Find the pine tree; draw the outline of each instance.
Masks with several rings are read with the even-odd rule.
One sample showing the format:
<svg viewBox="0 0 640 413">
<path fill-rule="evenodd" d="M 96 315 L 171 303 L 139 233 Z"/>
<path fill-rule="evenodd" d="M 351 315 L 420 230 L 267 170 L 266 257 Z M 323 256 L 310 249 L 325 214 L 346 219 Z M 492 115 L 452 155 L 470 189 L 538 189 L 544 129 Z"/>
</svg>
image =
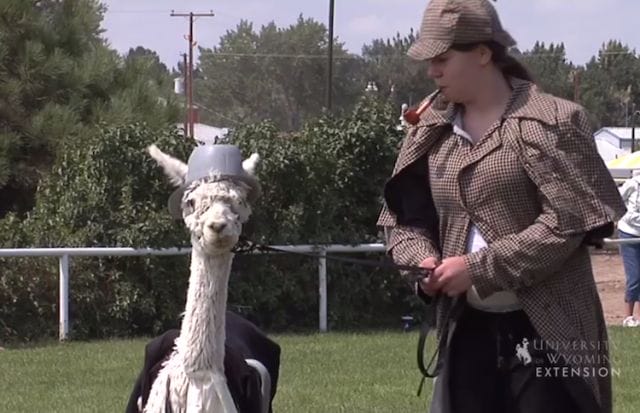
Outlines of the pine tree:
<svg viewBox="0 0 640 413">
<path fill-rule="evenodd" d="M 23 215 L 33 207 L 35 190 L 43 175 L 48 173 L 62 141 L 76 138 L 81 145 L 82 139 L 99 122 L 124 122 L 134 120 L 144 120 L 156 123 L 177 119 L 177 109 L 167 80 L 168 74 L 159 74 L 158 66 L 149 63 L 147 57 L 133 56 L 125 60 L 108 46 L 102 36 L 101 22 L 105 8 L 96 0 L 43 0 L 36 2 L 17 0 L 3 0 L 0 4 L 0 218 L 10 211 Z"/>
</svg>

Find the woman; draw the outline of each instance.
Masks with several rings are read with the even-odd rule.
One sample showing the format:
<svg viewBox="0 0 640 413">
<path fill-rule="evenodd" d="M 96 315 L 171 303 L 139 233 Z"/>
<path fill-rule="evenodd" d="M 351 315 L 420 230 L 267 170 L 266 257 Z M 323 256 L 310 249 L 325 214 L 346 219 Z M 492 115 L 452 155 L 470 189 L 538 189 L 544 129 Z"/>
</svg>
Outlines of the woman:
<svg viewBox="0 0 640 413">
<path fill-rule="evenodd" d="M 419 37 L 407 53 L 414 59 L 429 61 L 428 75 L 441 91 L 415 127 L 409 129 L 393 173 L 385 187 L 385 206 L 378 223 L 388 229 L 387 249 L 397 264 L 421 266 L 431 274 L 418 282 L 419 292 L 435 299 L 439 333 L 448 329 L 448 349 L 440 376 L 436 379 L 430 412 L 474 413 L 479 412 L 612 412 L 606 328 L 586 245 L 596 245 L 613 231 L 613 223 L 625 211 L 615 184 L 597 152 L 585 111 L 577 105 L 539 92 L 525 68 L 506 53 L 515 42 L 501 25 L 494 7 L 486 0 L 433 0 L 426 8 Z M 453 305 L 464 307 L 456 321 L 449 318 Z"/>
<path fill-rule="evenodd" d="M 634 307 L 640 309 L 640 243 L 634 243 L 630 244 L 621 244 L 620 251 L 622 257 L 626 278 L 626 289 L 625 293 L 626 313 L 623 322 L 623 327 L 638 327 L 640 322 L 634 315 Z M 634 238 L 640 238 L 640 171 L 635 170 L 632 178 L 627 180 L 620 188 L 620 192 L 623 200 L 627 208 L 627 213 L 622 217 L 618 223 L 619 238 L 623 239 Z"/>
</svg>

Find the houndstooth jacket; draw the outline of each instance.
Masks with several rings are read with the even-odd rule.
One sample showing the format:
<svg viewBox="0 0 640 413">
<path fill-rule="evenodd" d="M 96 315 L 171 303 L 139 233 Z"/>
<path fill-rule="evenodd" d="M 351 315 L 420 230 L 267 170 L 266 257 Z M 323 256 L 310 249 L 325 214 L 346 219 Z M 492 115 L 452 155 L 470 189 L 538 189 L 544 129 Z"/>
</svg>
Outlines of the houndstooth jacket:
<svg viewBox="0 0 640 413">
<path fill-rule="evenodd" d="M 511 78 L 512 95 L 503 118 L 494 124 L 477 144 L 471 145 L 467 140 L 452 133 L 452 121 L 457 108 L 439 97 L 405 138 L 392 175 L 385 187 L 385 203 L 377 224 L 388 229 L 387 250 L 397 264 L 414 265 L 431 256 L 442 258 L 463 255 L 473 284 L 482 298 L 501 290 L 514 291 L 541 338 L 550 343 L 592 342 L 584 355 L 597 356 L 603 367 L 608 367 L 607 334 L 601 305 L 593 276 L 587 244 L 594 245 L 613 232 L 613 222 L 624 214 L 625 208 L 613 180 L 597 152 L 587 116 L 581 106 L 540 92 L 533 83 Z M 605 413 L 611 411 L 611 378 L 584 377 Z M 467 236 L 471 222 L 475 224 L 488 244 L 487 248 L 465 255 Z M 438 300 L 438 330 L 442 329 L 451 299 Z M 576 348 L 557 350 L 576 361 Z"/>
</svg>

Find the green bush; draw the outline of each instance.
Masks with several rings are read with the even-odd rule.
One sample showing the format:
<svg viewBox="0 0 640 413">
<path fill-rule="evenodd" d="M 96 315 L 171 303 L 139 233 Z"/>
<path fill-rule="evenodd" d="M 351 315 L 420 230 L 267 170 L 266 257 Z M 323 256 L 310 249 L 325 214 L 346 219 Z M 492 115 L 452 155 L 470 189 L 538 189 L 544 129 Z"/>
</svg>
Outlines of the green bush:
<svg viewBox="0 0 640 413">
<path fill-rule="evenodd" d="M 341 117 L 325 116 L 309 124 L 298 134 L 282 134 L 269 122 L 244 126 L 233 133 L 232 140 L 247 154 L 259 152 L 263 161 L 257 170 L 264 192 L 245 231 L 255 241 L 272 244 L 379 242 L 375 221 L 380 208 L 381 189 L 391 170 L 401 133 L 395 129 L 395 117 L 388 104 L 366 97 L 351 114 Z M 172 131 L 137 124 L 103 128 L 93 136 L 67 142 L 50 176 L 38 188 L 36 208 L 22 221 L 11 215 L 0 222 L 0 244 L 4 247 L 109 246 L 160 247 L 188 246 L 188 235 L 181 222 L 172 221 L 166 211 L 166 200 L 172 189 L 161 171 L 143 149 L 152 143 L 185 161 L 194 145 Z M 179 325 L 179 315 L 183 308 L 188 276 L 188 256 L 170 257 L 134 257 L 72 258 L 70 265 L 70 316 L 73 338 L 91 338 L 151 334 Z M 317 259 L 290 255 L 236 256 L 230 283 L 229 304 L 266 328 L 278 330 L 309 329 L 318 325 Z M 0 275 L 0 340 L 29 340 L 55 334 L 57 314 L 57 264 L 53 258 L 3 260 Z M 400 315 L 411 307 L 406 301 L 407 291 L 395 273 L 329 262 L 329 319 L 331 328 L 345 328 L 398 325 Z M 381 256 L 370 253 L 371 260 Z"/>
<path fill-rule="evenodd" d="M 138 124 L 116 127 L 105 127 L 93 135 L 67 141 L 50 175 L 44 179 L 38 189 L 35 208 L 22 223 L 12 214 L 0 222 L 2 247 L 86 247 L 109 246 L 158 247 L 169 245 L 187 245 L 188 236 L 180 224 L 171 220 L 165 211 L 167 195 L 171 189 L 156 166 L 144 150 L 150 143 L 156 143 L 183 158 L 190 153 L 191 146 L 172 129 L 158 130 Z M 181 310 L 188 272 L 186 257 L 106 258 L 71 258 L 70 263 L 70 318 L 73 336 L 81 338 L 154 333 L 176 324 L 176 314 Z M 0 303 L 0 318 L 4 323 L 1 339 L 30 339 L 48 335 L 56 329 L 58 313 L 57 261 L 51 258 L 5 259 L 0 270 L 0 285 L 4 286 Z"/>
</svg>

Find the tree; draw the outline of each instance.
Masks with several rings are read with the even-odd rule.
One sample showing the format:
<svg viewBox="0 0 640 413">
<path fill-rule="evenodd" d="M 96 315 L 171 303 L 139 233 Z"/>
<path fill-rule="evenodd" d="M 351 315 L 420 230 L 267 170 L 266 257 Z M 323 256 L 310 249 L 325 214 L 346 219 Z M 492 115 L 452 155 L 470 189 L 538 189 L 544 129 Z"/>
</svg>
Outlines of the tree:
<svg viewBox="0 0 640 413">
<path fill-rule="evenodd" d="M 550 43 L 548 47 L 542 42 L 536 42 L 531 50 L 520 53 L 515 49 L 514 56 L 520 60 L 531 72 L 534 78 L 541 88 L 546 92 L 570 100 L 574 98 L 573 76 L 575 69 L 574 65 L 567 60 L 565 48 L 563 43 L 558 44 Z"/>
<path fill-rule="evenodd" d="M 78 89 L 77 83 L 82 75 L 79 71 L 81 62 L 87 63 L 87 57 L 91 54 L 98 66 L 103 60 L 99 24 L 103 10 L 95 1 L 40 1 L 35 8 L 32 3 L 18 0 L 7 0 L 0 4 L 0 88 L 0 175 L 0 217 L 8 210 L 17 210 L 23 212 L 31 207 L 33 200 L 33 193 L 40 176 L 39 166 L 52 163 L 55 146 L 68 134 L 78 132 L 77 125 L 80 113 L 68 105 L 72 102 L 78 106 L 82 100 L 73 92 Z"/>
<path fill-rule="evenodd" d="M 298 130 L 306 120 L 319 116 L 325 104 L 326 88 L 326 60 L 328 41 L 327 29 L 323 24 L 300 16 L 296 23 L 286 28 L 279 28 L 272 22 L 255 31 L 252 24 L 242 20 L 236 28 L 223 35 L 218 45 L 212 49 L 202 48 L 198 67 L 200 79 L 196 79 L 194 92 L 196 101 L 206 108 L 202 117 L 212 123 L 234 126 L 241 123 L 270 119 L 282 130 Z M 338 110 L 347 109 L 353 105 L 364 87 L 358 77 L 358 58 L 348 55 L 342 42 L 334 41 L 334 104 Z"/>
<path fill-rule="evenodd" d="M 431 92 L 435 89 L 435 84 L 427 77 L 426 64 L 409 58 L 406 53 L 416 39 L 412 29 L 407 36 L 401 37 L 399 33 L 391 39 L 376 39 L 362 48 L 362 55 L 365 62 L 366 80 L 375 82 L 378 87 L 378 93 L 383 97 L 388 97 L 399 112 L 400 107 L 404 102 L 410 106 L 416 105 Z"/>
<path fill-rule="evenodd" d="M 145 152 L 146 146 L 154 143 L 185 160 L 193 144 L 177 134 L 176 127 L 156 128 L 140 124 L 121 126 L 104 126 L 85 136 L 64 141 L 51 173 L 43 179 L 38 189 L 35 206 L 26 219 L 19 221 L 12 213 L 0 222 L 0 247 L 113 246 L 157 247 L 188 245 L 188 237 L 183 227 L 171 219 L 166 209 L 167 198 L 172 189 L 157 166 Z M 73 276 L 70 282 L 70 317 L 73 321 L 72 337 L 82 338 L 137 334 L 155 334 L 169 327 L 178 325 L 177 315 L 183 306 L 186 277 L 182 277 L 188 266 L 186 256 L 167 258 L 73 258 L 72 263 Z M 0 259 L 0 342 L 10 338 L 30 339 L 53 333 L 57 302 L 56 273 L 53 260 Z"/>
<path fill-rule="evenodd" d="M 177 110 L 171 96 L 162 92 L 166 85 L 149 79 L 147 70 L 155 70 L 150 78 L 159 73 L 157 65 L 145 66 L 144 59 L 133 55 L 125 60 L 105 44 L 100 26 L 105 8 L 96 0 L 42 0 L 34 3 L 21 0 L 0 1 L 0 109 L 0 218 L 10 211 L 23 215 L 33 207 L 35 188 L 54 162 L 61 144 L 74 136 L 85 136 L 99 122 L 125 122 L 133 120 L 145 120 L 164 123 L 177 119 Z"/>
<path fill-rule="evenodd" d="M 144 122 L 157 127 L 175 122 L 181 117 L 181 105 L 173 90 L 173 82 L 171 74 L 155 52 L 141 47 L 130 49 L 129 53 L 122 58 L 116 60 L 117 65 L 112 75 L 113 76 L 108 105 L 96 109 L 90 120 L 93 124 L 102 123 L 117 125 L 122 125 L 137 122 Z"/>
<path fill-rule="evenodd" d="M 158 54 L 154 51 L 138 45 L 136 48 L 130 48 L 124 59 L 125 63 L 142 62 L 148 67 L 144 72 L 158 83 L 169 81 L 171 81 L 171 74 L 166 65 L 162 63 Z"/>
<path fill-rule="evenodd" d="M 581 82 L 581 102 L 594 117 L 598 126 L 625 125 L 631 113 L 634 102 L 640 102 L 640 88 L 635 85 L 640 77 L 640 62 L 634 50 L 618 41 L 611 40 L 602 46 L 597 56 L 593 57 L 586 65 Z"/>
</svg>

